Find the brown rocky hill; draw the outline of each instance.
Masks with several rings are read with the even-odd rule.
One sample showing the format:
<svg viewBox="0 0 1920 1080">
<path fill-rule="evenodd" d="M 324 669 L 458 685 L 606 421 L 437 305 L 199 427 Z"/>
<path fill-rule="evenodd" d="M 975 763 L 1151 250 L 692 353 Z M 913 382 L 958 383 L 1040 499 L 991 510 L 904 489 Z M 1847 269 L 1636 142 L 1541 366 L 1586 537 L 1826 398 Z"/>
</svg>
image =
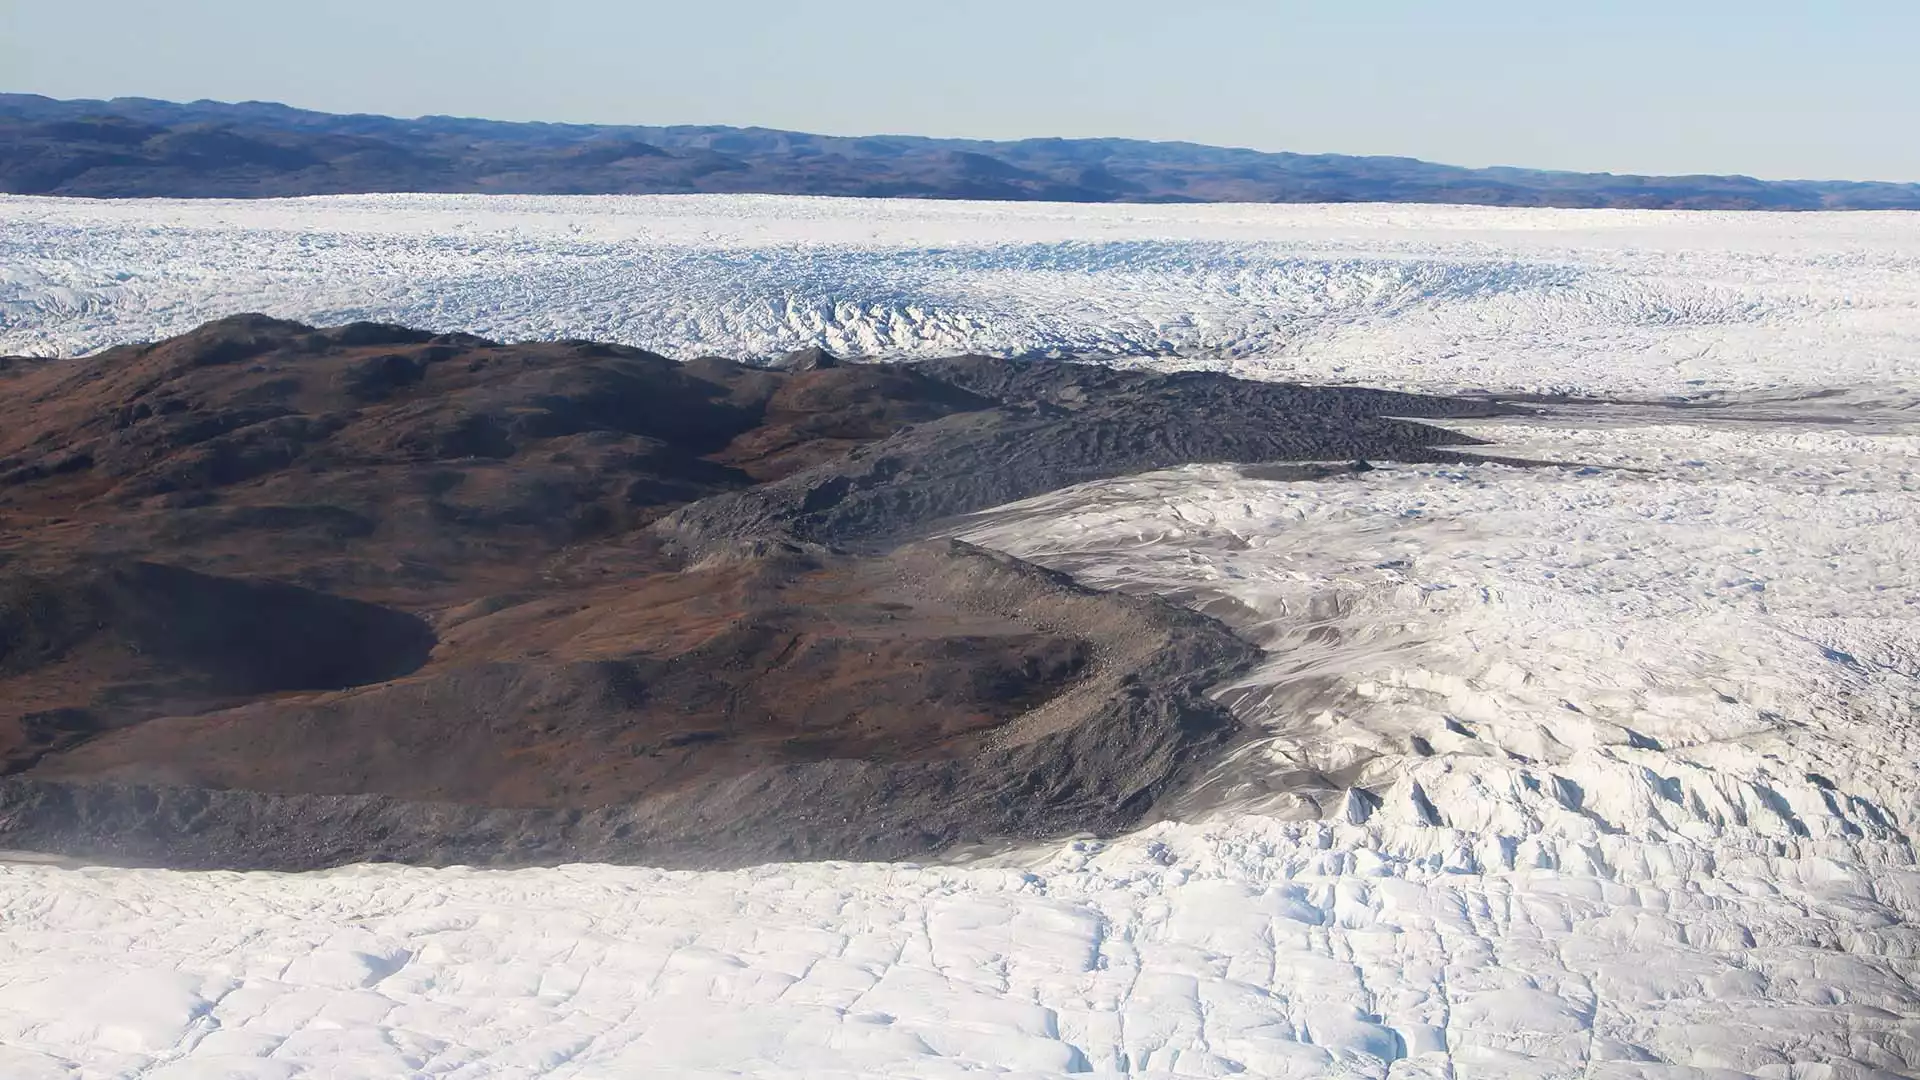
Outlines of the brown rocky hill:
<svg viewBox="0 0 1920 1080">
<path fill-rule="evenodd" d="M 10 420 L 0 440 L 0 845 L 189 865 L 304 867 L 371 858 L 497 862 L 598 858 L 721 865 L 765 857 L 920 855 L 962 842 L 1126 827 L 1236 730 L 1205 690 L 1252 660 L 1252 651 L 1215 622 L 1153 600 L 1103 594 L 1005 556 L 927 537 L 951 517 L 1088 479 L 1189 462 L 1443 457 L 1458 437 L 1397 417 L 1481 414 L 1484 403 L 973 357 L 911 365 L 847 363 L 813 353 L 770 369 L 584 342 L 504 344 L 367 323 L 328 329 L 242 315 L 167 341 L 71 360 L 0 363 Z"/>
</svg>

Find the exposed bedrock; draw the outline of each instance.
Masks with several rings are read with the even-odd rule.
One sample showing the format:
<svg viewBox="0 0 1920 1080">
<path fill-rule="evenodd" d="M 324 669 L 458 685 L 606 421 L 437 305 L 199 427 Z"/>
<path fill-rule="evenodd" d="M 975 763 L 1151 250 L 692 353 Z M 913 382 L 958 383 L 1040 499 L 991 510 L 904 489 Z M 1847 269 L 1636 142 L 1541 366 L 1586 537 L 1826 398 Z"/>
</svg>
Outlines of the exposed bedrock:
<svg viewBox="0 0 1920 1080">
<path fill-rule="evenodd" d="M 0 434 L 0 770 L 0 846 L 181 866 L 301 868 L 372 859 L 503 864 L 591 859 L 711 866 L 777 858 L 911 858 L 965 843 L 1123 829 L 1137 823 L 1238 729 L 1206 691 L 1252 664 L 1256 651 L 1212 620 L 1158 600 L 1098 592 L 1003 554 L 927 537 L 943 519 L 1078 482 L 1198 461 L 1431 460 L 1465 439 L 1405 418 L 1486 415 L 1498 404 L 972 357 L 909 365 L 850 363 L 812 354 L 766 369 L 710 358 L 680 363 L 640 350 L 578 342 L 511 345 L 363 323 L 329 330 L 244 315 L 159 344 L 5 368 L 17 420 Z"/>
<path fill-rule="evenodd" d="M 0 817 L 10 846 L 173 865 L 296 868 L 372 859 L 488 863 L 587 859 L 706 866 L 795 858 L 905 858 L 969 841 L 1117 830 L 1137 821 L 1192 763 L 1233 737 L 1236 722 L 1204 692 L 1252 663 L 1256 651 L 1212 621 L 1157 600 L 1100 593 L 1007 556 L 937 540 L 856 565 L 878 603 L 916 609 L 900 635 L 935 633 L 928 620 L 973 631 L 934 644 L 977 649 L 985 663 L 911 661 L 906 672 L 875 672 L 855 699 L 871 718 L 760 715 L 731 708 L 679 722 L 680 700 L 649 711 L 643 683 L 608 686 L 626 673 L 545 668 L 445 674 L 501 696 L 500 709 L 482 717 L 479 696 L 445 684 L 395 684 L 285 707 L 152 722 L 95 741 L 0 788 Z M 844 680 L 847 668 L 830 660 L 793 673 Z M 422 786 L 448 801 L 419 801 Z"/>
</svg>

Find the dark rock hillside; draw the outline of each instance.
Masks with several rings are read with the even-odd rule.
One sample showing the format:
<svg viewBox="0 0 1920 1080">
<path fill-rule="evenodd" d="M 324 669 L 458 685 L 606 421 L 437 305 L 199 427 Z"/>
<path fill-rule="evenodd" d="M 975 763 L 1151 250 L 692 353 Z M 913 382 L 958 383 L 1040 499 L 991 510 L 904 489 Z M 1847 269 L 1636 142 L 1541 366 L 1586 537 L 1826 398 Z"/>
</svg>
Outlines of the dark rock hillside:
<svg viewBox="0 0 1920 1080">
<path fill-rule="evenodd" d="M 297 868 L 369 859 L 506 863 L 591 858 L 706 866 L 795 857 L 907 857 L 970 842 L 1127 828 L 1237 733 L 1233 718 L 1205 692 L 1253 661 L 1253 650 L 1211 620 L 1156 600 L 1101 593 L 1010 557 L 931 537 L 946 518 L 1082 481 L 1191 462 L 1446 458 L 1460 437 L 1400 417 L 1485 415 L 1497 404 L 971 357 L 909 365 L 844 362 L 820 353 L 761 368 L 712 357 L 681 364 L 638 349 L 579 342 L 509 344 L 367 323 L 326 329 L 242 315 L 170 340 L 76 359 L 0 365 L 12 422 L 0 431 L 0 846 L 178 865 Z"/>
</svg>

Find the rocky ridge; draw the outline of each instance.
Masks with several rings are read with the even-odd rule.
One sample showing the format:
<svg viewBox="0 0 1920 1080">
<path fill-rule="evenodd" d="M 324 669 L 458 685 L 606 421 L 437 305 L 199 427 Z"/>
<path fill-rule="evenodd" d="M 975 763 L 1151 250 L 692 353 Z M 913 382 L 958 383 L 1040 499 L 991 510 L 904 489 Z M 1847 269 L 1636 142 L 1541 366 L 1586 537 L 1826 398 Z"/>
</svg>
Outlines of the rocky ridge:
<svg viewBox="0 0 1920 1080">
<path fill-rule="evenodd" d="M 1253 662 L 1256 651 L 1211 620 L 1157 600 L 1100 593 L 1006 555 L 932 537 L 952 517 L 1083 481 L 1199 461 L 1437 460 L 1463 439 L 1401 417 L 1487 415 L 1492 403 L 971 357 L 909 365 L 849 363 L 815 352 L 763 368 L 710 357 L 681 364 L 638 349 L 579 342 L 506 344 L 369 323 L 326 329 L 243 315 L 171 340 L 68 361 L 14 361 L 0 375 L 20 418 L 0 440 L 0 846 L 173 865 L 298 868 L 374 859 L 498 863 L 595 859 L 709 866 L 782 858 L 904 858 L 979 841 L 1122 829 L 1141 820 L 1238 726 L 1206 691 Z"/>
</svg>

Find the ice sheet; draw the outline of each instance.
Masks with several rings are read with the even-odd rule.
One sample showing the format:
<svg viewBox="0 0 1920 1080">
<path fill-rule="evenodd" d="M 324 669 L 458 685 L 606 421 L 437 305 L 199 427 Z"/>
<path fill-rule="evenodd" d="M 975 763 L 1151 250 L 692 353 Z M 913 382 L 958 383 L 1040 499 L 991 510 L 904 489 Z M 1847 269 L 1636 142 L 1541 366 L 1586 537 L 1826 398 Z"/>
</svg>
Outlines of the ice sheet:
<svg viewBox="0 0 1920 1080">
<path fill-rule="evenodd" d="M 185 331 L 205 320 L 247 309 L 328 324 L 369 318 L 514 339 L 586 336 L 680 354 L 768 355 L 812 344 L 859 355 L 921 356 L 970 352 L 1154 357 L 1250 375 L 1413 388 L 1685 394 L 1738 390 L 1920 383 L 1920 218 L 1910 214 L 1751 214 L 1374 206 L 1100 206 L 853 200 L 757 196 L 537 197 L 388 195 L 252 201 L 98 201 L 0 197 L 0 351 L 61 355 Z"/>
<path fill-rule="evenodd" d="M 1573 466 L 1395 466 L 1303 483 L 1213 465 L 1087 485 L 976 516 L 962 534 L 1111 586 L 1165 593 L 1223 617 L 1269 650 L 1270 662 L 1225 695 L 1256 732 L 1157 825 L 1112 841 L 1072 840 L 946 866 L 804 864 L 713 875 L 588 866 L 506 872 L 371 867 L 289 877 L 0 865 L 0 1077 L 209 1077 L 1054 1076 L 1072 1073 L 1360 1077 L 1819 1078 L 1920 1075 L 1920 871 L 1912 851 L 1920 803 L 1920 434 L 1911 407 L 1920 369 L 1920 219 L 1888 215 L 1707 215 L 1412 208 L 1026 207 L 775 199 L 481 199 L 401 196 L 239 204 L 0 201 L 0 342 L 60 352 L 169 331 L 241 307 L 315 318 L 381 317 L 502 334 L 612 336 L 680 351 L 753 352 L 810 343 L 917 354 L 958 348 L 1182 353 L 1148 362 L 1405 386 L 1741 396 L 1728 410 L 1580 407 L 1467 429 L 1509 454 Z"/>
</svg>

